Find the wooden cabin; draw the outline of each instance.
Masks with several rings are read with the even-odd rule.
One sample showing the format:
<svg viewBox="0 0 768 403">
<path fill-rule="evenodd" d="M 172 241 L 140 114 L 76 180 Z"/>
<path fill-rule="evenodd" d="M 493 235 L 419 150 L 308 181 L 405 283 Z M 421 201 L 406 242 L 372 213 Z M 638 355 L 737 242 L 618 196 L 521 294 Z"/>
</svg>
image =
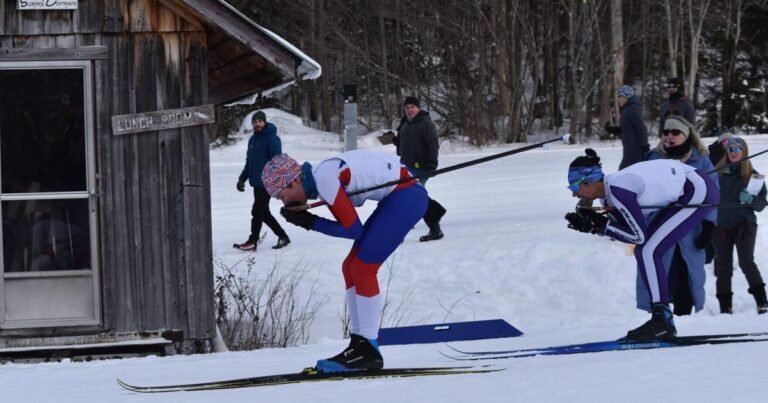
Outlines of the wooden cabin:
<svg viewBox="0 0 768 403">
<path fill-rule="evenodd" d="M 0 279 L 0 358 L 49 349 L 108 348 L 113 352 L 127 351 L 132 346 L 183 342 L 206 343 L 215 336 L 209 162 L 209 136 L 206 126 L 214 120 L 213 106 L 294 81 L 319 77 L 320 66 L 293 46 L 252 22 L 222 0 L 0 0 L 0 210 L 2 214 L 2 275 Z"/>
</svg>

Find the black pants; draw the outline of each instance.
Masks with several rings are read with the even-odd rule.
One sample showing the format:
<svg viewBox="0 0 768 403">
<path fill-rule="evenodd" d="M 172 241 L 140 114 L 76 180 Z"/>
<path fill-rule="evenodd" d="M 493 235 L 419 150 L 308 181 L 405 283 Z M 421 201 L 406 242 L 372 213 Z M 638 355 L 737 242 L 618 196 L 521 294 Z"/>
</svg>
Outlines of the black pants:
<svg viewBox="0 0 768 403">
<path fill-rule="evenodd" d="M 746 278 L 750 288 L 763 288 L 763 279 L 754 260 L 754 252 L 757 230 L 757 223 L 748 223 L 734 229 L 716 227 L 713 236 L 713 242 L 715 249 L 714 265 L 715 269 L 717 294 L 728 294 L 732 293 L 731 280 L 734 270 L 733 263 L 733 250 L 735 245 L 740 267 Z"/>
<path fill-rule="evenodd" d="M 269 209 L 270 196 L 269 196 L 264 187 L 254 187 L 253 189 L 254 201 L 251 212 L 252 217 L 251 222 L 251 234 L 249 239 L 255 243 L 259 240 L 262 226 L 262 223 L 266 223 L 269 228 L 273 231 L 278 238 L 286 238 L 287 234 L 286 233 L 272 214 Z"/>
<path fill-rule="evenodd" d="M 668 276 L 669 291 L 669 295 L 673 303 L 673 313 L 678 316 L 691 314 L 693 307 L 693 302 L 690 290 L 688 269 L 687 264 L 683 257 L 679 244 L 676 244 Z"/>
<path fill-rule="evenodd" d="M 422 218 L 431 230 L 433 225 L 439 223 L 440 220 L 446 212 L 446 209 L 438 202 L 430 197 L 428 200 L 428 205 L 427 210 Z M 420 179 L 422 185 L 426 186 L 428 178 Z M 424 171 L 416 170 L 411 170 L 418 174 L 422 173 Z"/>
</svg>

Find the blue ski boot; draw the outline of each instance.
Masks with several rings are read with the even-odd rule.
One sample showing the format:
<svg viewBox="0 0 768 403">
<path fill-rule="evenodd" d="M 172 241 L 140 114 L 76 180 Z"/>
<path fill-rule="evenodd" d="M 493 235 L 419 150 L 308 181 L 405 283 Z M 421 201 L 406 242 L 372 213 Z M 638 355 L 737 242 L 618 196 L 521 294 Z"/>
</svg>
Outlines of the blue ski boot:
<svg viewBox="0 0 768 403">
<path fill-rule="evenodd" d="M 672 340 L 676 338 L 677 334 L 673 319 L 673 315 L 668 304 L 660 303 L 654 303 L 652 309 L 652 315 L 651 319 L 639 327 L 628 332 L 625 338 L 626 340 L 641 341 L 649 341 Z"/>
<path fill-rule="evenodd" d="M 377 370 L 383 368 L 383 358 L 379 351 L 378 344 L 376 339 L 367 339 L 359 335 L 351 334 L 351 338 L 349 346 L 343 351 L 335 356 L 327 359 L 317 360 L 316 369 L 320 372 L 332 373 L 357 371 L 366 370 Z"/>
</svg>

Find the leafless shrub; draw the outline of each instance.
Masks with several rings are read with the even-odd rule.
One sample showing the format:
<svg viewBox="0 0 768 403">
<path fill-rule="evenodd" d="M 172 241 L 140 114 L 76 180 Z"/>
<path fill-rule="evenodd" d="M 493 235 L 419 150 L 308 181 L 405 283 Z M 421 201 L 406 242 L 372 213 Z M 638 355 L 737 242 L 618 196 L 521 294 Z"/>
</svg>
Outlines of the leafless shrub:
<svg viewBox="0 0 768 403">
<path fill-rule="evenodd" d="M 225 342 L 230 350 L 249 350 L 272 347 L 285 347 L 308 342 L 309 331 L 318 311 L 327 301 L 328 297 L 318 293 L 317 283 L 313 283 L 306 293 L 299 287 L 305 274 L 297 268 L 290 270 L 281 270 L 277 261 L 267 272 L 255 272 L 255 258 L 251 256 L 232 265 L 228 266 L 219 260 L 215 264 L 216 277 L 215 282 L 216 318 Z M 245 270 L 236 270 L 241 264 L 245 264 Z"/>
</svg>

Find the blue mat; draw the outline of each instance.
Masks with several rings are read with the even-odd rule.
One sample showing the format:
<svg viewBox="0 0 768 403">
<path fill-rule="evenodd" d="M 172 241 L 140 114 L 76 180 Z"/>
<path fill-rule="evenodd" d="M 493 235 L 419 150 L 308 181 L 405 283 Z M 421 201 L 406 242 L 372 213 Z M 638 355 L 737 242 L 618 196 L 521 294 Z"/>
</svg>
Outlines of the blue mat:
<svg viewBox="0 0 768 403">
<path fill-rule="evenodd" d="M 417 344 L 486 339 L 522 336 L 523 333 L 502 319 L 488 320 L 412 326 L 380 329 L 378 343 L 382 345 Z"/>
</svg>

